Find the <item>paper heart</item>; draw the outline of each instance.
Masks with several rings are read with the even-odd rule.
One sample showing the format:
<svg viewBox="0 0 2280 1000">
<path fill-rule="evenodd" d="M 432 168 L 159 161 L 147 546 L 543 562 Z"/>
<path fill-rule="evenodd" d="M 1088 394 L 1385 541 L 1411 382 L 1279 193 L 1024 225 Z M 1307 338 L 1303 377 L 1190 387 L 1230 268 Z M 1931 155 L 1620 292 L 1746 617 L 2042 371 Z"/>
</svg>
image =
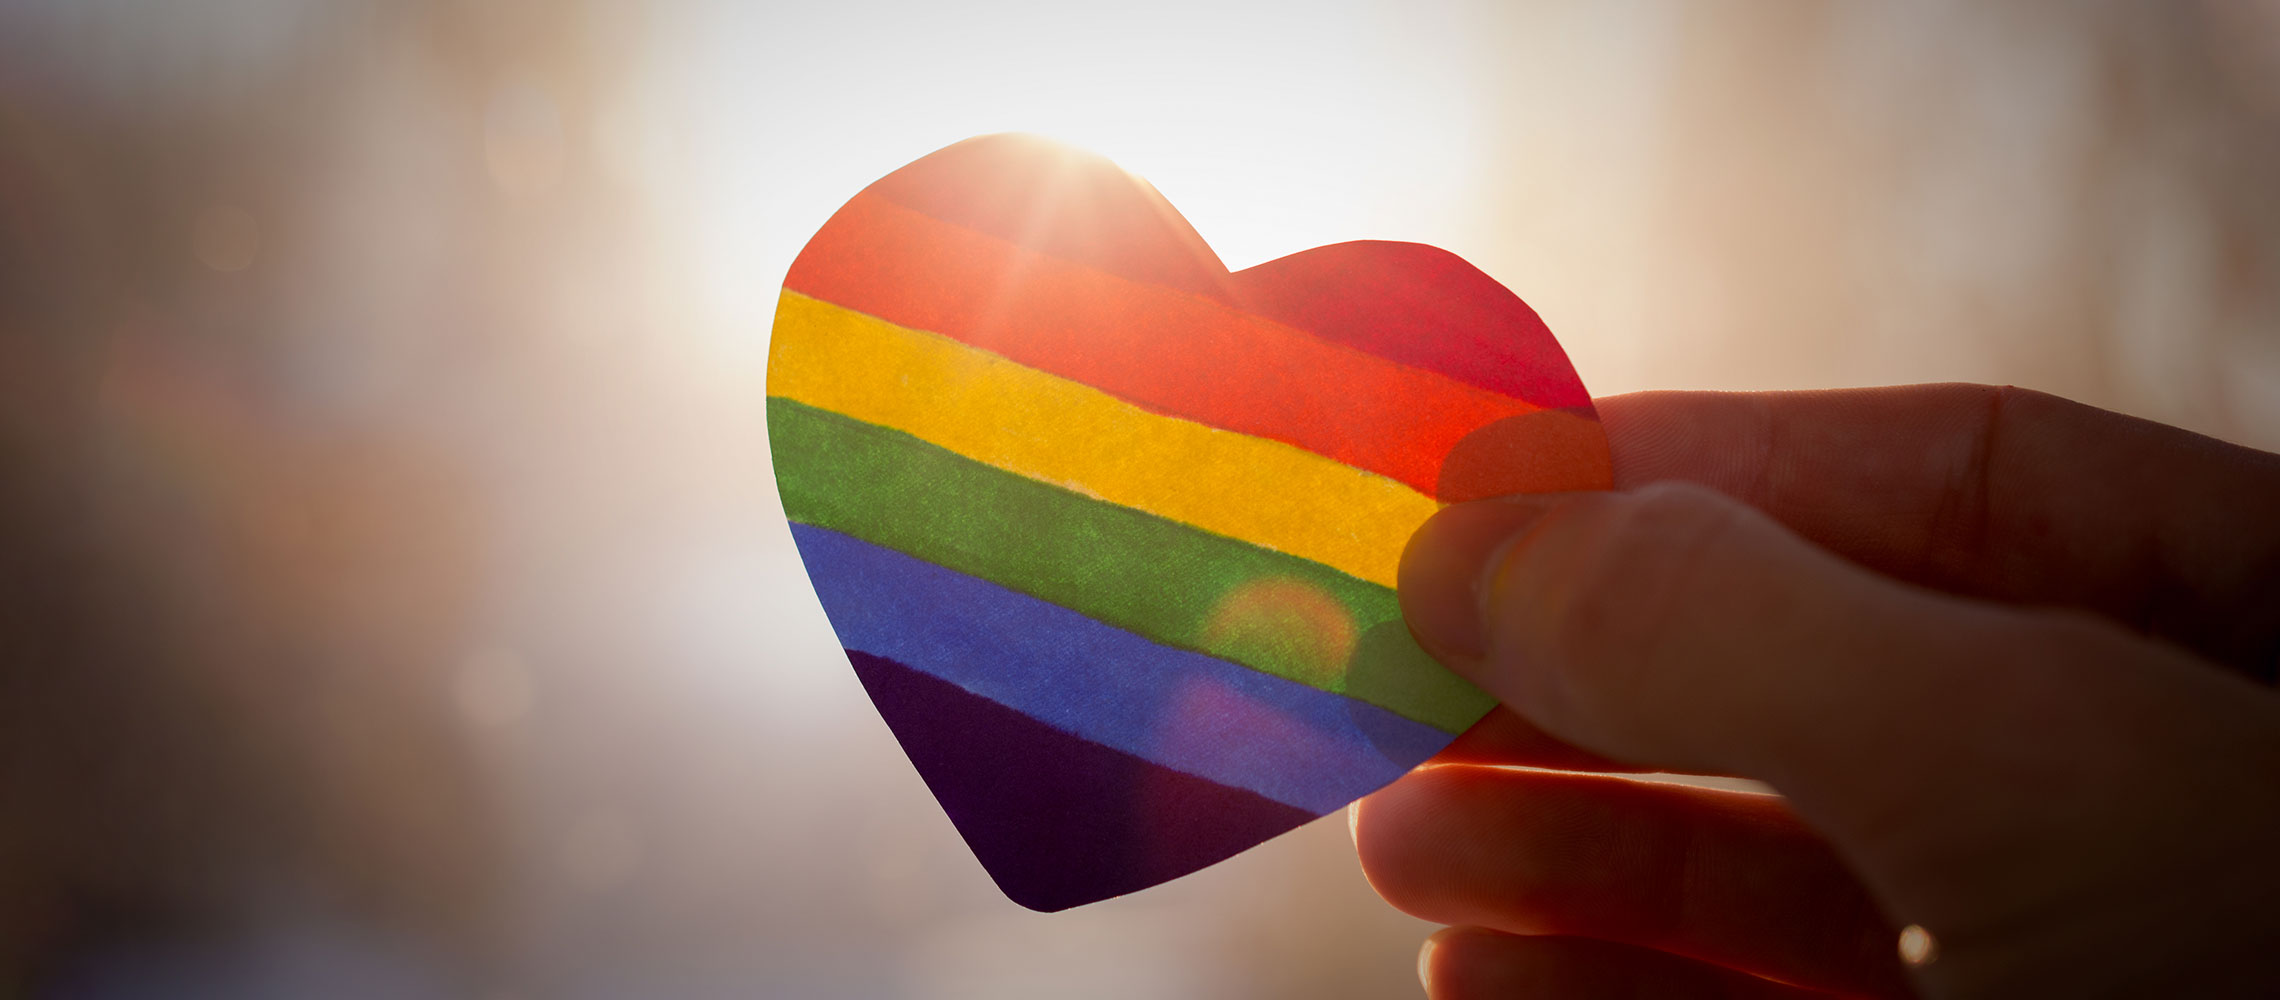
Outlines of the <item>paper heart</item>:
<svg viewBox="0 0 2280 1000">
<path fill-rule="evenodd" d="M 1450 253 L 1413 243 L 1357 242 L 1321 247 L 1232 274 L 1155 189 L 1103 159 L 1024 136 L 985 136 L 940 150 L 874 183 L 836 213 L 798 256 L 785 282 L 768 367 L 768 423 L 779 487 L 802 560 L 870 698 L 983 866 L 1013 901 L 1048 912 L 1121 894 L 1186 874 L 1339 808 L 1402 775 L 1479 719 L 1492 702 L 1420 652 L 1402 623 L 1392 586 L 1406 536 L 1442 503 L 1509 493 L 1607 488 L 1608 452 L 1588 396 L 1547 328 L 1518 297 Z"/>
</svg>

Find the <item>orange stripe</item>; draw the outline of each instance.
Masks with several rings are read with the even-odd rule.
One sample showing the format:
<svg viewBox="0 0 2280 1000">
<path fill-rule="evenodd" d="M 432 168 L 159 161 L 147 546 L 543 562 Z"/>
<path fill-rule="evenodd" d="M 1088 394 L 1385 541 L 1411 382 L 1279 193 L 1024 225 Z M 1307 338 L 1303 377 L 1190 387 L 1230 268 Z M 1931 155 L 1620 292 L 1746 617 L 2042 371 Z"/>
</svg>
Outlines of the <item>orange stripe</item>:
<svg viewBox="0 0 2280 1000">
<path fill-rule="evenodd" d="M 1389 588 L 1395 586 L 1398 561 L 1409 534 L 1439 507 L 1432 499 L 1391 479 L 1347 466 L 1302 449 L 1145 411 L 1084 385 L 1032 370 L 935 334 L 918 333 L 787 290 L 777 312 L 766 393 L 905 433 L 986 465 L 1322 564 Z"/>
<path fill-rule="evenodd" d="M 1047 255 L 1139 281 L 1235 303 L 1233 279 L 1221 261 L 1178 211 L 1146 182 L 1104 158 L 1032 135 L 998 134 L 969 139 L 934 152 L 878 180 L 866 192 L 928 216 Z"/>
<path fill-rule="evenodd" d="M 1039 370 L 1089 385 L 1151 410 L 1290 444 L 1405 483 L 1429 496 L 1435 493 L 1444 456 L 1470 433 L 1504 418 L 1537 411 L 1531 404 L 1336 344 L 1189 293 L 1135 281 L 1021 248 L 864 193 L 840 210 L 794 262 L 786 288 L 903 326 L 938 333 Z"/>
</svg>

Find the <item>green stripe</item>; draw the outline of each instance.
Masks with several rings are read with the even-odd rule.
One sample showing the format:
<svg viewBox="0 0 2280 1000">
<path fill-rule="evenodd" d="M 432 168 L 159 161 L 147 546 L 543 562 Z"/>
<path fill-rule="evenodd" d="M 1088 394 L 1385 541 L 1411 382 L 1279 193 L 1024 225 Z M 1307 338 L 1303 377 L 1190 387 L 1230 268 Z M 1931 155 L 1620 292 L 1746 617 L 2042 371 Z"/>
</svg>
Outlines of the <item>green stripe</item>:
<svg viewBox="0 0 2280 1000">
<path fill-rule="evenodd" d="M 1371 703 L 1454 734 L 1484 715 L 1492 700 L 1430 659 L 1409 637 L 1392 590 L 1305 560 L 998 470 L 908 435 L 779 397 L 768 397 L 768 423 L 779 487 L 789 519 L 845 533 L 1042 599 L 1164 644 L 1194 650 Z M 1337 630 L 1295 608 L 1262 608 L 1234 623 L 1213 613 L 1239 586 L 1264 579 L 1299 581 L 1343 608 L 1353 626 L 1353 655 L 1343 664 L 1322 664 L 1323 635 Z"/>
</svg>

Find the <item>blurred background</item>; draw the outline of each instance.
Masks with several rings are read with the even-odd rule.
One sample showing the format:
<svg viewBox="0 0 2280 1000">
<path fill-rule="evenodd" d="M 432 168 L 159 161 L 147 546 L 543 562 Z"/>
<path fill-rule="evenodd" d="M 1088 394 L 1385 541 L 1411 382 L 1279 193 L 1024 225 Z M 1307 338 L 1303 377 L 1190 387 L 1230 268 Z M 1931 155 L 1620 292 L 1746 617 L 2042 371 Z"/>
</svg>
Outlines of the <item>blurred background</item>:
<svg viewBox="0 0 2280 1000">
<path fill-rule="evenodd" d="M 1406 239 L 1452 248 L 1513 288 L 1545 315 L 1593 390 L 1798 388 L 1947 380 L 2019 383 L 2270 449 L 2280 440 L 2280 5 L 2266 0 L 2193 3 L 1167 3 L 1159 5 L 360 0 L 4 0 L 0 8 L 0 993 L 77 998 L 1373 997 L 1415 995 L 1413 953 L 1428 929 L 1374 899 L 1334 816 L 1186 880 L 1054 917 L 1019 910 L 990 886 L 866 702 L 806 587 L 774 494 L 762 421 L 765 347 L 778 284 L 804 239 L 863 184 L 939 146 L 983 131 L 1035 130 L 1102 151 L 1152 179 L 1235 268 L 1345 238 Z"/>
</svg>

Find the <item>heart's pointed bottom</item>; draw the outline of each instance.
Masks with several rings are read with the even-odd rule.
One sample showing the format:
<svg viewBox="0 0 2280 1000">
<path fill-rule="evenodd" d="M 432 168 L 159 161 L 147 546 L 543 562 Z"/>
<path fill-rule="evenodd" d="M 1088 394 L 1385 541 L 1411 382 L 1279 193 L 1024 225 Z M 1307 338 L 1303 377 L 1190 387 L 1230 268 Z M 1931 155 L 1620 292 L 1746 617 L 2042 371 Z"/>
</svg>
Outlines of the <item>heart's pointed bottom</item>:
<svg viewBox="0 0 2280 1000">
<path fill-rule="evenodd" d="M 974 853 L 1008 898 L 1028 908 L 1050 912 L 1133 892 L 1198 870 L 1316 818 L 1306 811 L 1159 765 L 1060 731 L 1033 718 L 889 659 L 851 650 L 848 656 L 876 707 Z"/>
<path fill-rule="evenodd" d="M 874 703 L 979 860 L 1012 900 L 1048 912 L 1127 893 L 1189 873 L 1297 826 L 1409 769 L 1489 707 L 1484 695 L 1431 665 L 1377 587 L 1349 574 L 1355 565 L 1387 569 L 1433 504 L 1516 492 L 1607 489 L 1609 455 L 1588 395 L 1540 316 L 1486 273 L 1432 246 L 1366 241 L 1314 248 L 1233 275 L 1160 193 L 1107 161 L 1026 136 L 986 136 L 945 148 L 881 179 L 838 211 L 792 263 L 769 364 L 769 437 L 795 539 L 843 644 Z M 1372 519 L 1370 528 L 1222 516 L 1218 506 L 1279 502 L 1247 474 L 1259 449 L 1298 449 L 1328 489 L 1359 489 L 1350 508 Z M 1217 616 L 1236 585 L 1287 577 L 1327 587 L 1341 608 L 1279 590 L 1242 591 L 1244 618 Z M 982 383 L 968 369 L 1002 364 L 1010 375 Z M 1195 439 L 1165 421 L 1185 421 L 1213 432 Z M 1341 664 L 1334 685 L 1306 665 Z M 879 336 L 853 349 L 856 327 Z"/>
</svg>

